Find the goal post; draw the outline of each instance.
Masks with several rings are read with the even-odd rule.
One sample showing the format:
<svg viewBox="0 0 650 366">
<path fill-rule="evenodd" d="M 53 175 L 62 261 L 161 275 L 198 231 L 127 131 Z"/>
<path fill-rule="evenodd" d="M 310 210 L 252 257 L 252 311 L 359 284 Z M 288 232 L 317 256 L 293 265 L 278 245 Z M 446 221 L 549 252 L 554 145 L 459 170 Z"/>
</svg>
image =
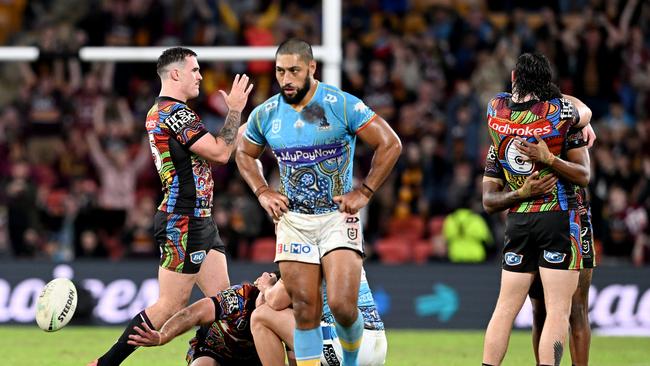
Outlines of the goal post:
<svg viewBox="0 0 650 366">
<path fill-rule="evenodd" d="M 322 0 L 322 45 L 313 45 L 314 58 L 322 62 L 323 74 L 323 81 L 334 86 L 340 86 L 342 53 L 341 44 L 341 0 Z M 82 47 L 79 51 L 79 57 L 82 61 L 93 62 L 155 62 L 159 56 L 167 47 Z M 187 46 L 196 52 L 200 61 L 237 61 L 260 60 L 274 60 L 277 47 L 273 46 L 268 47 L 224 46 L 207 47 L 199 46 Z M 0 61 L 36 61 L 40 55 L 37 47 L 0 47 Z"/>
</svg>

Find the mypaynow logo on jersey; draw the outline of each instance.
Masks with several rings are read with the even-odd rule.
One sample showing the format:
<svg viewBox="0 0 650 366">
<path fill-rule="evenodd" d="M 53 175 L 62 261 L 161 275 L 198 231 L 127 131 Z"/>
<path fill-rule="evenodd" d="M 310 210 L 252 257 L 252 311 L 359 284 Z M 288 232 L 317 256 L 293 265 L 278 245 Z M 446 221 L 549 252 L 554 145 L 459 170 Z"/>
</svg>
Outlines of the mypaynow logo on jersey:
<svg viewBox="0 0 650 366">
<path fill-rule="evenodd" d="M 290 165 L 296 165 L 320 163 L 322 161 L 342 155 L 345 144 L 343 143 L 336 143 L 338 144 L 322 145 L 310 147 L 302 147 L 278 149 L 273 150 L 275 157 L 281 162 Z"/>
<path fill-rule="evenodd" d="M 532 137 L 536 133 L 542 136 L 551 133 L 553 130 L 552 124 L 547 120 L 542 120 L 529 124 L 514 124 L 507 120 L 494 117 L 488 117 L 488 127 L 502 135 L 515 135 Z"/>
</svg>

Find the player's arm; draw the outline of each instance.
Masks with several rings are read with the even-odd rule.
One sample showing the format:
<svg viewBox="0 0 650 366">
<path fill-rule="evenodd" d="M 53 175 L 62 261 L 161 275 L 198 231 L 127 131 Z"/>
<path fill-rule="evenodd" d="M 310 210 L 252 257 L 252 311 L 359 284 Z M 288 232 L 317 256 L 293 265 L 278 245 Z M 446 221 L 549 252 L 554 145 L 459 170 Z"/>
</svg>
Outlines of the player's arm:
<svg viewBox="0 0 650 366">
<path fill-rule="evenodd" d="M 292 303 L 290 297 L 281 278 L 276 284 L 260 293 L 263 300 L 271 309 L 278 311 L 283 310 L 289 307 Z"/>
<path fill-rule="evenodd" d="M 354 214 L 360 209 L 366 205 L 376 190 L 379 189 L 393 168 L 401 153 L 402 147 L 401 141 L 397 135 L 384 119 L 376 115 L 373 120 L 369 121 L 364 127 L 357 131 L 357 136 L 374 150 L 374 154 L 372 160 L 370 170 L 361 187 L 350 192 L 342 196 L 336 196 L 332 198 L 339 206 L 339 211 Z"/>
<path fill-rule="evenodd" d="M 239 129 L 241 122 L 241 114 L 247 102 L 248 96 L 252 89 L 253 84 L 248 85 L 249 78 L 245 75 L 241 76 L 237 74 L 233 82 L 230 94 L 226 94 L 223 90 L 218 90 L 224 98 L 229 109 L 225 121 L 224 125 L 216 137 L 209 134 L 204 135 L 191 145 L 190 150 L 196 154 L 206 159 L 219 164 L 226 164 L 235 148 Z"/>
<path fill-rule="evenodd" d="M 197 325 L 212 323 L 216 318 L 215 307 L 212 298 L 203 298 L 173 315 L 162 327 L 160 331 L 152 330 L 144 321 L 141 328 L 136 326 L 134 329 L 138 334 L 133 334 L 129 336 L 128 344 L 136 346 L 158 346 L 163 345 Z"/>
<path fill-rule="evenodd" d="M 483 193 L 482 201 L 485 211 L 489 214 L 505 210 L 532 197 L 544 195 L 550 193 L 554 188 L 558 178 L 552 174 L 548 174 L 539 179 L 539 172 L 536 171 L 527 177 L 523 185 L 518 189 L 514 191 L 503 191 L 504 186 L 503 181 L 498 181 L 498 179 L 484 176 L 482 187 Z"/>
<path fill-rule="evenodd" d="M 592 116 L 592 112 L 590 108 L 580 100 L 577 98 L 569 95 L 563 94 L 564 98 L 572 102 L 577 112 L 579 121 L 572 127 L 577 128 L 582 128 L 589 124 Z"/>
<path fill-rule="evenodd" d="M 253 143 L 243 136 L 239 140 L 235 157 L 237 166 L 242 177 L 257 197 L 261 205 L 270 216 L 276 221 L 283 213 L 288 211 L 289 202 L 287 197 L 271 189 L 268 185 L 264 177 L 257 160 L 261 155 L 264 150 L 264 146 Z"/>
<path fill-rule="evenodd" d="M 374 149 L 374 153 L 369 173 L 364 182 L 368 187 L 374 191 L 380 187 L 390 173 L 401 153 L 402 149 L 401 141 L 397 135 L 387 122 L 379 116 L 376 116 L 374 121 L 369 122 L 369 124 L 358 132 L 357 136 L 363 141 Z"/>
<path fill-rule="evenodd" d="M 572 183 L 584 187 L 589 183 L 590 176 L 589 159 L 588 151 L 586 147 L 568 150 L 567 156 L 568 160 L 563 159 L 554 155 L 549 149 L 544 140 L 535 132 L 535 137 L 537 140 L 537 144 L 531 143 L 522 139 L 518 138 L 519 144 L 515 145 L 518 151 L 526 156 L 528 160 L 535 162 L 540 162 L 550 167 L 560 176 L 566 179 Z"/>
<path fill-rule="evenodd" d="M 496 150 L 492 144 L 486 156 L 482 187 L 482 201 L 485 211 L 490 214 L 507 209 L 532 197 L 552 191 L 557 180 L 553 174 L 549 174 L 539 180 L 539 172 L 535 172 L 528 177 L 520 188 L 514 191 L 504 189 L 506 178 L 503 171 L 503 168 L 498 160 Z"/>
<path fill-rule="evenodd" d="M 258 145 L 251 142 L 244 136 L 239 140 L 235 156 L 236 163 L 242 177 L 258 197 L 259 195 L 258 191 L 268 188 L 268 185 L 257 163 L 257 158 L 258 160 L 264 150 L 264 146 Z"/>
</svg>

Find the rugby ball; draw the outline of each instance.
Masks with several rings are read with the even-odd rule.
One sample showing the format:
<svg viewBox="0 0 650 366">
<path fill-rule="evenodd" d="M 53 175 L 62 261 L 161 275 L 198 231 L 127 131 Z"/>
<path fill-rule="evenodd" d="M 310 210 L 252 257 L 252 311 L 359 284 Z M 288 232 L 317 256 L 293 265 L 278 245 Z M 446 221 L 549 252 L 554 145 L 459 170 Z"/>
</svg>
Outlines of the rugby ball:
<svg viewBox="0 0 650 366">
<path fill-rule="evenodd" d="M 74 314 L 77 304 L 77 292 L 75 286 L 69 279 L 62 278 L 58 278 L 49 282 L 43 289 L 37 301 L 36 308 L 36 322 L 41 329 L 48 332 L 53 332 L 59 330 L 69 323 Z"/>
</svg>

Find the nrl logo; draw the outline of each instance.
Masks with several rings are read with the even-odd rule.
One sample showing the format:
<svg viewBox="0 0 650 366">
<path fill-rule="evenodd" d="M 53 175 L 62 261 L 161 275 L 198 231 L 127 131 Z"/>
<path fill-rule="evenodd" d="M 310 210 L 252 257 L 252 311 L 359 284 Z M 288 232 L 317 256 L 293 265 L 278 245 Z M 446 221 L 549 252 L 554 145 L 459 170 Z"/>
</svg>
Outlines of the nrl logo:
<svg viewBox="0 0 650 366">
<path fill-rule="evenodd" d="M 272 120 L 272 127 L 271 129 L 272 133 L 276 134 L 280 131 L 281 127 L 281 120 L 279 119 L 276 119 Z"/>
<path fill-rule="evenodd" d="M 348 228 L 347 231 L 348 238 L 351 240 L 356 240 L 358 236 L 358 229 L 354 228 Z"/>
</svg>

